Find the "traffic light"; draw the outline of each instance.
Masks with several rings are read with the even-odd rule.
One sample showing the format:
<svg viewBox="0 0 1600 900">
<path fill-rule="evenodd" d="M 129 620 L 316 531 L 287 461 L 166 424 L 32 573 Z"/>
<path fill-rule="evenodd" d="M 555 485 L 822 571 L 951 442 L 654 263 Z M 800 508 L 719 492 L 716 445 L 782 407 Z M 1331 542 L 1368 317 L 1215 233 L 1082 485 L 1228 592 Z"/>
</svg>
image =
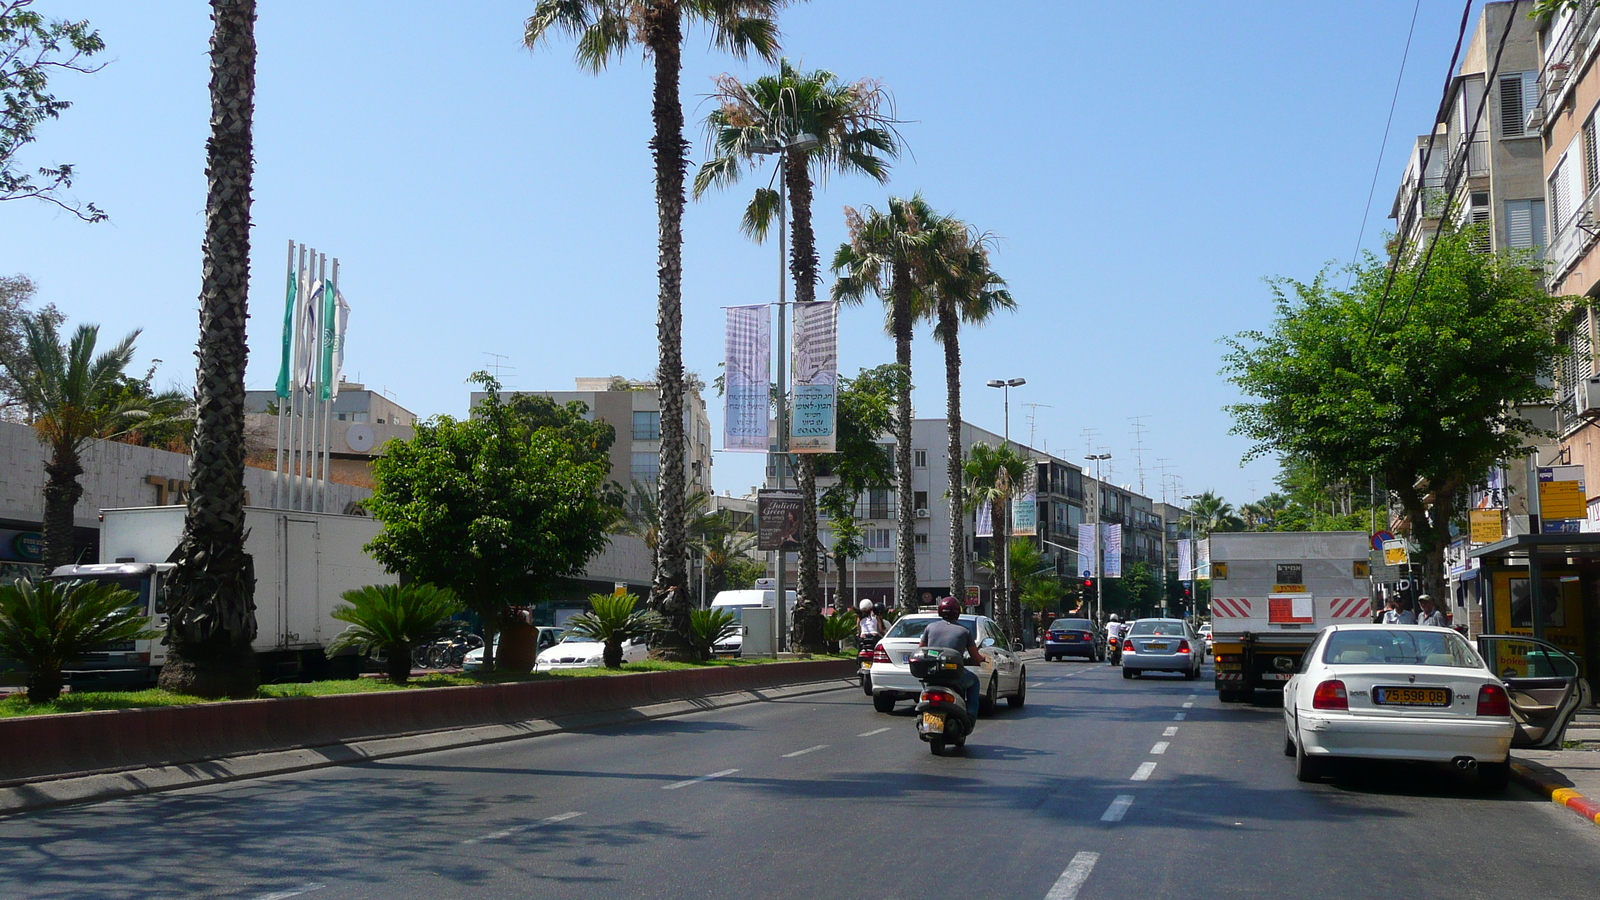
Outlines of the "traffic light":
<svg viewBox="0 0 1600 900">
<path fill-rule="evenodd" d="M 1082 582 L 1082 598 L 1087 607 L 1091 607 L 1097 601 L 1097 591 L 1096 580 L 1091 577 L 1085 577 Z"/>
</svg>

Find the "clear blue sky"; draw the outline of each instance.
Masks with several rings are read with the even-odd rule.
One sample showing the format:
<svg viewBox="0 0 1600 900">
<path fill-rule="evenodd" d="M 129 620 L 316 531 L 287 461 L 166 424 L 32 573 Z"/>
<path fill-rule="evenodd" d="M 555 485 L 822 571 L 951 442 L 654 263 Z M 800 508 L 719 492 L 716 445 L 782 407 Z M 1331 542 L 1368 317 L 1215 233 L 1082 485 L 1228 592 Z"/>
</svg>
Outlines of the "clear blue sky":
<svg viewBox="0 0 1600 900">
<path fill-rule="evenodd" d="M 1009 281 L 1021 310 L 964 339 L 967 419 L 998 431 L 1002 401 L 985 379 L 1025 376 L 1029 385 L 1013 391 L 1012 435 L 1027 438 L 1027 403 L 1037 403 L 1037 443 L 1081 457 L 1086 427 L 1116 456 L 1114 480 L 1135 483 L 1130 416 L 1144 416 L 1148 492 L 1158 494 L 1155 460 L 1165 457 L 1189 491 L 1212 487 L 1239 503 L 1271 490 L 1274 463 L 1239 464 L 1245 448 L 1222 408 L 1239 397 L 1219 372 L 1222 336 L 1269 321 L 1268 275 L 1308 276 L 1354 249 L 1413 5 L 1402 0 L 1202 4 L 1165 0 L 1144 4 L 813 0 L 783 14 L 784 51 L 807 66 L 882 80 L 895 94 L 911 151 L 885 189 L 862 179 L 837 179 L 818 192 L 814 213 L 825 260 L 844 237 L 841 208 L 913 192 L 1004 238 L 993 264 Z M 422 415 L 465 412 L 469 373 L 505 353 L 508 386 L 567 390 L 576 375 L 648 376 L 655 363 L 655 213 L 648 150 L 650 69 L 635 55 L 596 77 L 575 70 L 567 41 L 530 54 L 519 39 L 533 0 L 260 2 L 250 387 L 269 387 L 275 377 L 286 242 L 293 237 L 338 256 L 352 311 L 348 371 Z M 161 358 L 160 381 L 192 385 L 203 219 L 209 22 L 203 1 L 42 0 L 46 15 L 87 18 L 104 33 L 110 65 L 98 75 L 61 77 L 54 87 L 75 107 L 42 129 L 26 163 L 73 162 L 81 171 L 76 193 L 110 211 L 111 222 L 90 226 L 31 201 L 0 205 L 0 272 L 29 274 L 72 321 L 98 322 L 113 335 L 141 326 L 140 359 Z M 690 205 L 685 224 L 685 363 L 710 380 L 722 355 L 720 306 L 771 300 L 776 291 L 776 247 L 750 244 L 735 228 L 750 185 Z M 1453 42 L 1458 3 L 1424 0 L 1364 246 L 1378 248 L 1408 142 L 1431 121 Z M 760 69 L 712 52 L 699 32 L 688 37 L 682 85 L 698 164 L 711 75 Z M 847 373 L 893 359 L 879 309 L 854 309 L 842 316 L 841 366 Z M 915 346 L 918 415 L 943 415 L 942 360 L 926 335 Z M 760 480 L 759 457 L 718 453 L 715 486 L 739 493 Z"/>
</svg>

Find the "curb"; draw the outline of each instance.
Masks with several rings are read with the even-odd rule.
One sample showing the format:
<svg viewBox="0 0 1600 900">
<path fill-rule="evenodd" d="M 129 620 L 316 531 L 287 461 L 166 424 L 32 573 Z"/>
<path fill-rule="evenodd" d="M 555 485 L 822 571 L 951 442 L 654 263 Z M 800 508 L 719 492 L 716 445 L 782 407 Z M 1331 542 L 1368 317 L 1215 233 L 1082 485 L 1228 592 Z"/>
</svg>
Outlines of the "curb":
<svg viewBox="0 0 1600 900">
<path fill-rule="evenodd" d="M 319 746 L 230 756 L 192 764 L 146 767 L 123 771 L 44 778 L 0 788 L 0 818 L 19 813 L 350 764 L 627 724 L 678 715 L 860 687 L 855 681 L 829 680 L 699 697 L 600 712 L 335 743 Z"/>
<path fill-rule="evenodd" d="M 1512 762 L 1511 769 L 1513 777 L 1519 784 L 1547 797 L 1554 803 L 1564 807 L 1592 824 L 1600 825 L 1600 803 L 1564 785 L 1558 773 L 1545 767 L 1523 762 Z"/>
</svg>

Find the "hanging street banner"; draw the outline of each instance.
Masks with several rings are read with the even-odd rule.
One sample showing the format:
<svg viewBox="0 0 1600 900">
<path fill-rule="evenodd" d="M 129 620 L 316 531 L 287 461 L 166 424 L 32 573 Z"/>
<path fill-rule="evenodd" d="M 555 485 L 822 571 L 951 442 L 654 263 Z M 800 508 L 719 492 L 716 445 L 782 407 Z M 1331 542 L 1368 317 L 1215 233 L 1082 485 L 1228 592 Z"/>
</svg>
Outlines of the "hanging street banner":
<svg viewBox="0 0 1600 900">
<path fill-rule="evenodd" d="M 974 537 L 980 537 L 993 538 L 992 505 L 986 501 L 979 504 L 975 512 Z"/>
<path fill-rule="evenodd" d="M 800 491 L 788 489 L 760 489 L 757 495 L 757 519 L 758 551 L 795 550 L 800 549 L 799 534 L 804 495 Z"/>
<path fill-rule="evenodd" d="M 1078 527 L 1078 548 L 1083 555 L 1080 557 L 1085 567 L 1085 577 L 1092 577 L 1098 573 L 1099 565 L 1095 557 L 1095 525 L 1091 523 L 1081 523 Z"/>
<path fill-rule="evenodd" d="M 1190 539 L 1180 539 L 1177 543 L 1178 572 L 1180 580 L 1186 580 L 1190 578 L 1193 567 L 1193 547 Z"/>
<path fill-rule="evenodd" d="M 770 400 L 770 312 L 767 304 L 751 306 L 730 307 L 726 309 L 725 368 L 724 451 L 769 452 L 768 419 Z"/>
<path fill-rule="evenodd" d="M 1016 536 L 1031 536 L 1037 534 L 1037 500 L 1035 491 L 1028 491 L 1013 499 L 1011 504 L 1013 521 L 1012 534 Z"/>
<path fill-rule="evenodd" d="M 1108 578 L 1122 578 L 1122 528 L 1120 524 L 1112 523 L 1101 524 L 1105 551 L 1104 576 Z"/>
<path fill-rule="evenodd" d="M 795 303 L 794 310 L 793 366 L 793 396 L 789 448 L 792 453 L 830 453 L 835 451 L 837 368 L 837 304 L 832 302 Z"/>
</svg>

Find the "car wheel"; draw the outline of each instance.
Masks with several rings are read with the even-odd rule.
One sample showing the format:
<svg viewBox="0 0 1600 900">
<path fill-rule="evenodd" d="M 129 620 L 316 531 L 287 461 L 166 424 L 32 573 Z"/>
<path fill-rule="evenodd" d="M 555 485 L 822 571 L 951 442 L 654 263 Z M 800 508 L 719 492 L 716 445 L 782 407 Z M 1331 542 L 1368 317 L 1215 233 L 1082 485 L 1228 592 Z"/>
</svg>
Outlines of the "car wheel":
<svg viewBox="0 0 1600 900">
<path fill-rule="evenodd" d="M 987 690 L 980 700 L 980 713 L 985 716 L 993 715 L 998 702 L 998 675 L 991 677 Z"/>
<path fill-rule="evenodd" d="M 1184 672 L 1185 679 L 1191 681 L 1199 679 L 1200 671 L 1197 669 L 1191 669 Z"/>
<path fill-rule="evenodd" d="M 873 693 L 873 706 L 876 711 L 882 713 L 889 713 L 893 711 L 895 705 L 895 701 L 893 697 L 887 693 L 883 692 Z"/>
<path fill-rule="evenodd" d="M 1124 679 L 1132 680 L 1133 676 L 1133 671 L 1129 669 L 1125 668 L 1122 671 L 1122 675 Z"/>
<path fill-rule="evenodd" d="M 1296 745 L 1292 737 L 1286 728 L 1285 732 L 1284 755 L 1287 757 L 1294 757 L 1296 754 Z"/>
<path fill-rule="evenodd" d="M 1509 784 L 1511 773 L 1510 761 L 1498 762 L 1500 763 L 1486 763 L 1480 762 L 1478 766 L 1478 773 L 1480 788 L 1487 792 L 1499 792 L 1505 790 Z"/>
<path fill-rule="evenodd" d="M 1236 703 L 1241 702 L 1240 692 L 1236 690 L 1229 690 L 1226 689 L 1218 691 L 1219 701 L 1223 703 Z"/>
<path fill-rule="evenodd" d="M 1298 781 L 1307 783 L 1320 781 L 1324 777 L 1326 769 L 1325 761 L 1306 756 L 1302 742 L 1295 741 L 1295 775 Z"/>
<path fill-rule="evenodd" d="M 1010 708 L 1022 708 L 1026 700 L 1026 672 L 1024 668 L 1019 679 L 1017 691 L 1006 699 Z"/>
</svg>

